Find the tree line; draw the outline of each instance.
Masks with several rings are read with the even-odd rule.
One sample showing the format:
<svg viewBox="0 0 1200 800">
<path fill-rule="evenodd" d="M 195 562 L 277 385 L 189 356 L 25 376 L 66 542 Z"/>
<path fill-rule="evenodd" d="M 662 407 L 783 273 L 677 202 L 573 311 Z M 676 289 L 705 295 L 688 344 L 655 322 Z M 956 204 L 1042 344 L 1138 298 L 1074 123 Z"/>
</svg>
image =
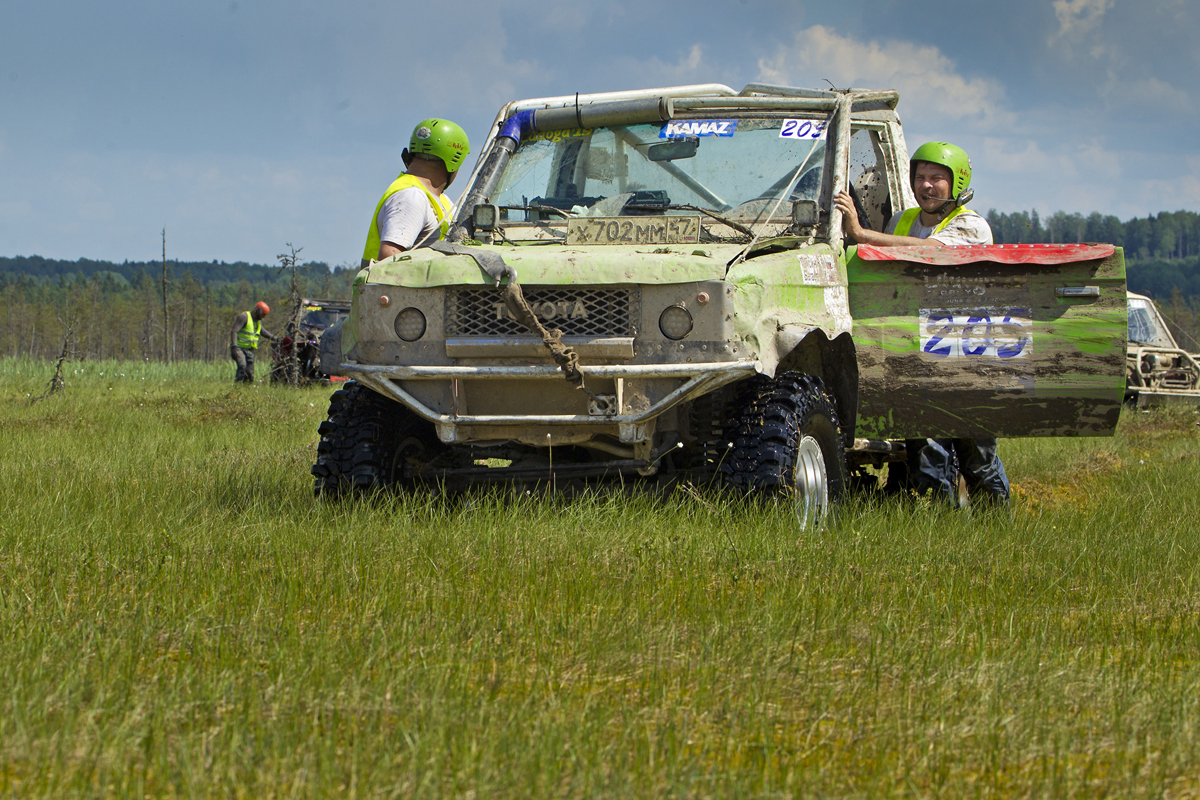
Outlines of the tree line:
<svg viewBox="0 0 1200 800">
<path fill-rule="evenodd" d="M 282 332 L 288 315 L 287 300 L 291 287 L 291 276 L 269 266 L 168 262 L 165 310 L 160 263 L 120 264 L 95 261 L 58 261 L 33 257 L 25 258 L 0 258 L 0 355 L 51 358 L 59 356 L 68 327 L 72 332 L 72 353 L 79 360 L 115 358 L 145 360 L 226 359 L 234 316 L 264 299 L 273 310 L 264 325 L 269 331 Z M 342 267 L 331 270 L 323 263 L 313 262 L 296 268 L 304 296 L 343 299 L 350 297 L 350 285 L 357 268 Z M 27 273 L 18 267 L 31 263 L 37 268 Z"/>
<path fill-rule="evenodd" d="M 1069 214 L 1060 211 L 1042 220 L 1036 210 L 1004 214 L 992 209 L 986 215 L 996 244 L 1041 243 L 1070 243 L 1097 242 L 1110 243 L 1123 248 L 1127 262 L 1182 259 L 1200 255 L 1200 214 L 1190 211 L 1163 212 L 1143 218 L 1133 218 L 1123 223 L 1117 217 L 1096 212 L 1086 216 L 1077 213 Z"/>
</svg>

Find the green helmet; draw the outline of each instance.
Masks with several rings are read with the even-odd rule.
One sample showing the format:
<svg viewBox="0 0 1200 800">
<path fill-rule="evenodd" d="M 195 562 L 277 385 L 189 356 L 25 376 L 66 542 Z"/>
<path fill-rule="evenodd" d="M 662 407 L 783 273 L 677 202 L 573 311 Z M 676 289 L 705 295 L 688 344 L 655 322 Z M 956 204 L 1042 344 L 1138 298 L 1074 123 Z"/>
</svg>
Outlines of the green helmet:
<svg viewBox="0 0 1200 800">
<path fill-rule="evenodd" d="M 919 147 L 912 155 L 910 161 L 910 186 L 913 182 L 917 162 L 927 162 L 947 167 L 952 173 L 952 196 L 957 201 L 969 187 L 972 174 L 971 163 L 965 151 L 955 145 L 944 142 L 928 142 Z"/>
<path fill-rule="evenodd" d="M 410 138 L 409 152 L 415 154 L 420 153 L 436 156 L 444 162 L 448 172 L 456 173 L 470 151 L 468 136 L 459 125 L 446 120 L 431 118 L 418 123 Z"/>
</svg>

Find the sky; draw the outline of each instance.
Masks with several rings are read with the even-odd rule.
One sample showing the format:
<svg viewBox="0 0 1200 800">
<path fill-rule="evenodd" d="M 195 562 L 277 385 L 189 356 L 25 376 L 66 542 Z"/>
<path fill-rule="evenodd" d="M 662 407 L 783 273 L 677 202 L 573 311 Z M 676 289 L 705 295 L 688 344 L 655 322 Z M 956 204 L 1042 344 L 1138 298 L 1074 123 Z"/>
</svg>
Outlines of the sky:
<svg viewBox="0 0 1200 800">
<path fill-rule="evenodd" d="M 274 263 L 290 242 L 305 260 L 356 265 L 377 199 L 402 167 L 400 153 L 417 121 L 441 116 L 461 123 L 472 140 L 471 167 L 501 104 L 525 98 L 714 82 L 740 89 L 748 83 L 896 89 L 909 150 L 933 138 L 965 147 L 973 161 L 976 210 L 1102 213 L 1127 218 L 1200 206 L 1200 0 L 960 0 L 956 3 L 915 0 L 730 0 L 497 3 L 328 0 L 0 0 L 0 256 L 33 255 L 59 259 L 150 260 L 161 258 L 163 229 L 169 260 Z"/>
</svg>

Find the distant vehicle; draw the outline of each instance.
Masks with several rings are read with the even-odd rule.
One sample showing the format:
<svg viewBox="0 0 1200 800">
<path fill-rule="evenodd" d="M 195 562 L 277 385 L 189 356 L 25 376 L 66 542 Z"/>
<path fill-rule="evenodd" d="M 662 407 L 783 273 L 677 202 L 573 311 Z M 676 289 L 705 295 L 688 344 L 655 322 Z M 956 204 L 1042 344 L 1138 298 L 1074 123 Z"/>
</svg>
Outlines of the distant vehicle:
<svg viewBox="0 0 1200 800">
<path fill-rule="evenodd" d="M 1179 347 L 1153 301 L 1145 296 L 1128 292 L 1128 332 L 1126 401 L 1139 407 L 1155 405 L 1174 398 L 1200 403 L 1200 356 L 1189 353 Z"/>
<path fill-rule="evenodd" d="M 299 331 L 294 330 L 293 325 L 289 322 L 285 337 L 272 345 L 273 365 L 270 375 L 271 382 L 287 382 L 289 378 L 289 359 L 293 346 L 297 347 L 297 367 L 299 371 L 299 383 L 304 384 L 324 381 L 329 382 L 345 381 L 345 377 L 331 376 L 321 370 L 320 351 L 320 339 L 324 332 L 350 315 L 351 301 L 323 299 L 302 298 L 296 313 L 290 315 L 289 319 L 299 318 Z"/>
</svg>

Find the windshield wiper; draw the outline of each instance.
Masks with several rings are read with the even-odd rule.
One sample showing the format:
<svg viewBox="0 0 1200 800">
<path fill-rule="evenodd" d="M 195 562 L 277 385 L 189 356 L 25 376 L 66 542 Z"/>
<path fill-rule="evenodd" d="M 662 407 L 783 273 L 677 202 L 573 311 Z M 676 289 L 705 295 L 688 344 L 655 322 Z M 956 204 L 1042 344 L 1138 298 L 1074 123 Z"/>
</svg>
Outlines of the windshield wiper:
<svg viewBox="0 0 1200 800">
<path fill-rule="evenodd" d="M 506 205 L 500 206 L 501 209 L 508 210 L 547 212 L 554 214 L 567 219 L 578 216 L 570 212 L 548 205 L 532 204 L 527 206 L 511 205 Z"/>
</svg>

